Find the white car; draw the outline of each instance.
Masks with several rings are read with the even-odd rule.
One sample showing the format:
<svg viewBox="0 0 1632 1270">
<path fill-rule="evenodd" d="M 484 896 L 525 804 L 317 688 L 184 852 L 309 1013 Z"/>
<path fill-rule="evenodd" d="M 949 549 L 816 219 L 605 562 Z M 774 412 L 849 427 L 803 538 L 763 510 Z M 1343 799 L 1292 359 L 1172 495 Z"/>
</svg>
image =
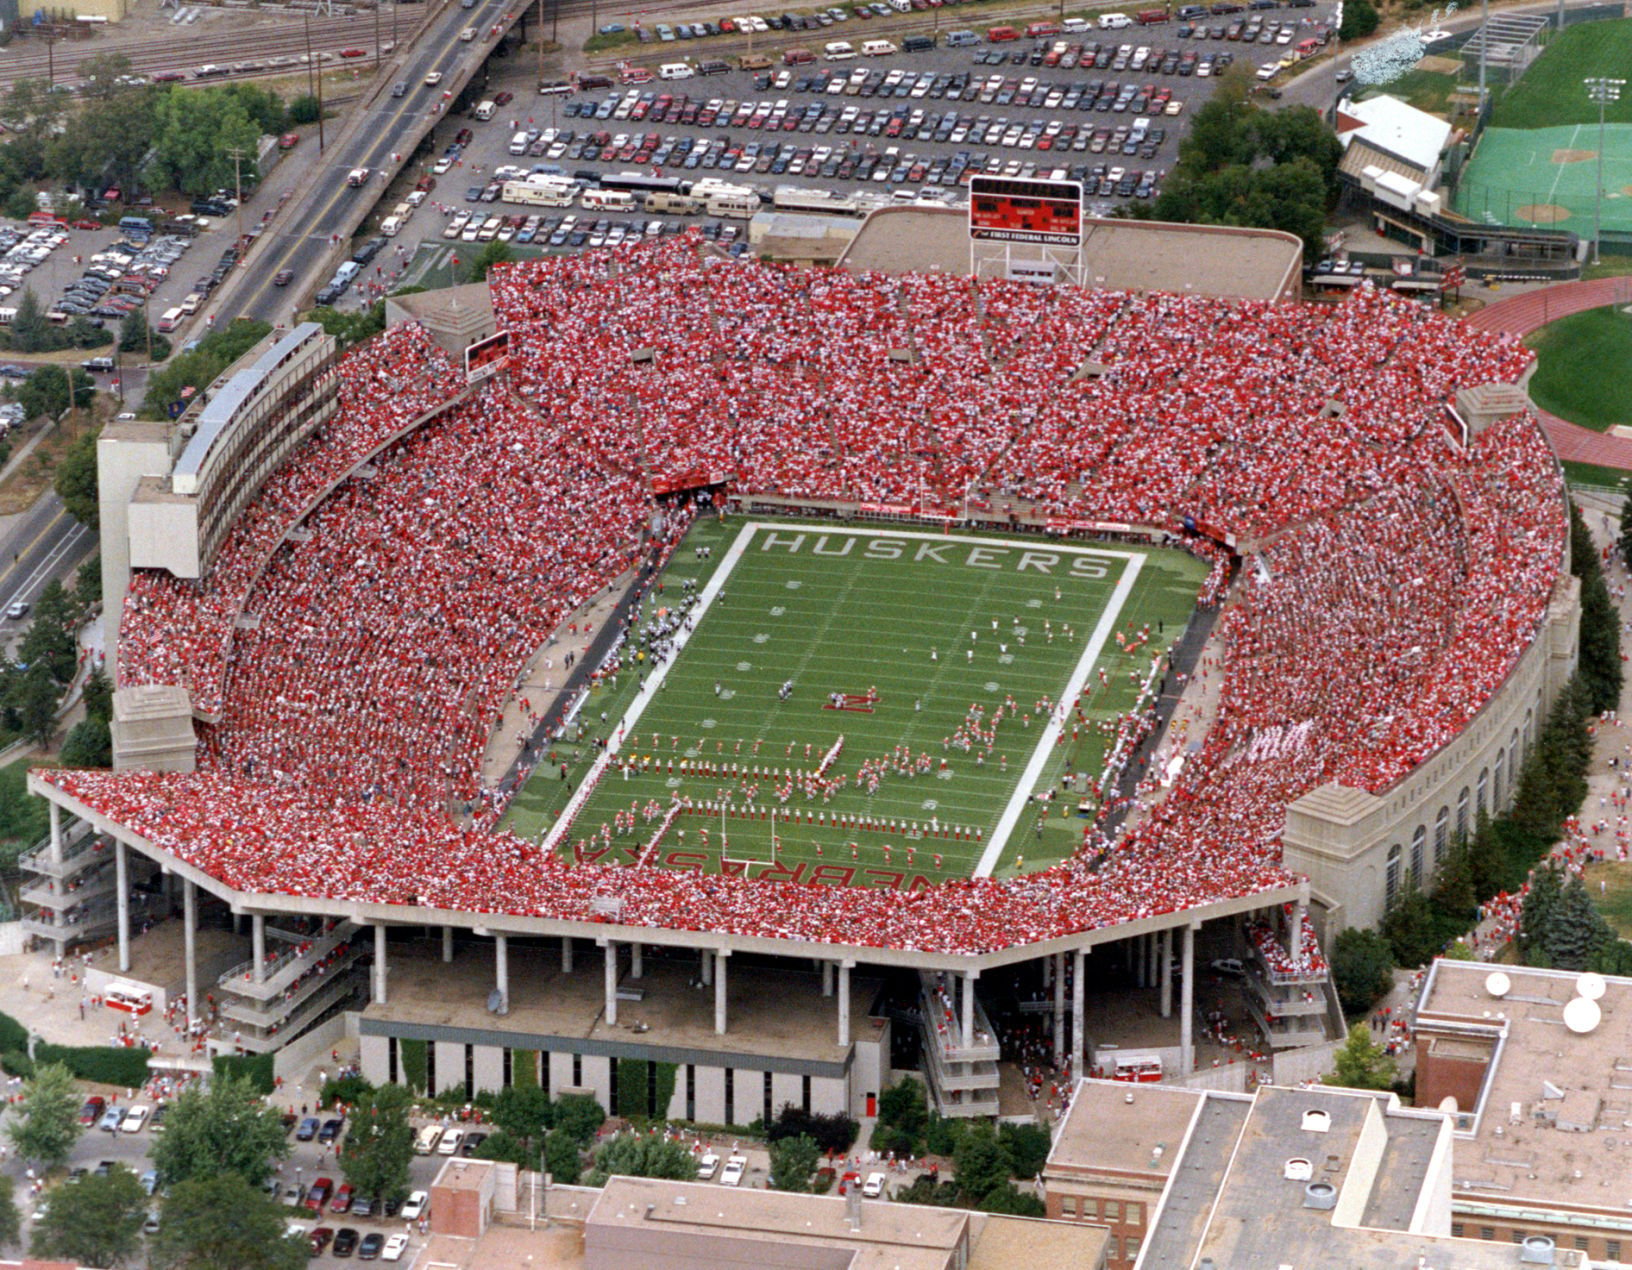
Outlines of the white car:
<svg viewBox="0 0 1632 1270">
<path fill-rule="evenodd" d="M 1210 964 L 1212 970 L 1216 973 L 1227 976 L 1239 978 L 1245 976 L 1245 969 L 1242 962 L 1235 958 L 1222 958 L 1213 960 Z"/>
<path fill-rule="evenodd" d="M 381 1252 L 381 1260 L 388 1262 L 399 1262 L 407 1250 L 410 1242 L 407 1234 L 398 1233 L 391 1236 L 386 1242 Z"/>
<path fill-rule="evenodd" d="M 723 1170 L 720 1175 L 720 1184 L 727 1186 L 735 1187 L 739 1185 L 744 1175 L 748 1163 L 746 1157 L 739 1155 L 732 1155 L 727 1160 Z"/>
<path fill-rule="evenodd" d="M 697 1167 L 697 1176 L 699 1180 L 709 1180 L 714 1176 L 719 1167 L 720 1161 L 716 1153 L 709 1152 L 702 1156 Z"/>
<path fill-rule="evenodd" d="M 406 1221 L 412 1221 L 424 1216 L 428 1209 L 429 1203 L 429 1197 L 427 1191 L 417 1190 L 412 1192 L 404 1203 L 400 1212 L 401 1218 Z"/>
<path fill-rule="evenodd" d="M 133 1106 L 127 1112 L 121 1124 L 121 1131 L 125 1133 L 135 1133 L 140 1131 L 145 1125 L 150 1114 L 150 1108 L 146 1106 Z"/>
<path fill-rule="evenodd" d="M 439 84 L 443 78 L 443 72 L 434 70 L 427 73 L 423 82 L 427 86 L 434 86 Z"/>
<path fill-rule="evenodd" d="M 443 1132 L 437 1148 L 438 1155 L 451 1156 L 457 1152 L 464 1136 L 464 1131 L 457 1127 L 450 1127 Z M 484 233 L 490 226 L 496 231 L 497 227 L 492 225 L 492 221 L 500 219 L 496 217 L 491 217 L 483 228 Z"/>
<path fill-rule="evenodd" d="M 416 1154 L 428 1155 L 434 1152 L 443 1134 L 441 1125 L 431 1124 L 422 1128 L 417 1137 L 414 1148 Z"/>
<path fill-rule="evenodd" d="M 873 1172 L 866 1177 L 862 1190 L 863 1198 L 880 1198 L 883 1194 L 886 1178 L 885 1172 Z"/>
</svg>

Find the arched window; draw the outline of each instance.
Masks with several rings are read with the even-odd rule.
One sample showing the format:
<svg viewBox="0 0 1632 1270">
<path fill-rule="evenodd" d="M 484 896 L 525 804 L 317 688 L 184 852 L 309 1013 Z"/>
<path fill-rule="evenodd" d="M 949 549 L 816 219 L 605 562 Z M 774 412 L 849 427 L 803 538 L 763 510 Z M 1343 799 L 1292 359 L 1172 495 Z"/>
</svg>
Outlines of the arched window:
<svg viewBox="0 0 1632 1270">
<path fill-rule="evenodd" d="M 1411 867 L 1415 885 L 1420 886 L 1425 874 L 1425 859 L 1426 853 L 1427 831 L 1425 826 L 1418 826 L 1414 832 L 1412 840 L 1411 857 Z"/>
<path fill-rule="evenodd" d="M 1385 908 L 1392 908 L 1397 898 L 1400 886 L 1403 849 L 1400 844 L 1394 844 L 1389 850 L 1385 878 Z"/>
<path fill-rule="evenodd" d="M 1482 816 L 1488 812 L 1488 800 L 1490 779 L 1488 770 L 1482 770 L 1477 781 L 1476 804 L 1476 815 Z"/>
<path fill-rule="evenodd" d="M 1504 746 L 1498 749 L 1495 762 L 1494 779 L 1492 790 L 1492 809 L 1493 813 L 1501 808 L 1503 803 L 1506 750 Z"/>
<path fill-rule="evenodd" d="M 1434 854 L 1436 861 L 1443 858 L 1448 846 L 1450 823 L 1450 812 L 1448 806 L 1442 806 L 1439 810 L 1435 821 L 1434 838 Z"/>
<path fill-rule="evenodd" d="M 1459 838 L 1465 839 L 1469 831 L 1470 791 L 1468 787 L 1463 787 L 1458 795 L 1456 825 L 1456 831 Z M 1442 852 L 1436 851 L 1436 860 L 1442 857 Z"/>
</svg>

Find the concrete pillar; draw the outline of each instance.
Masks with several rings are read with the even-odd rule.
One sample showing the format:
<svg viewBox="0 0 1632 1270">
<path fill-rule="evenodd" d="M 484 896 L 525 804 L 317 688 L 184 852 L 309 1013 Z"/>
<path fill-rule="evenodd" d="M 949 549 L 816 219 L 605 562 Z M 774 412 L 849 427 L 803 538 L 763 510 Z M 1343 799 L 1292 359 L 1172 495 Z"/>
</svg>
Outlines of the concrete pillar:
<svg viewBox="0 0 1632 1270">
<path fill-rule="evenodd" d="M 609 1026 L 615 1026 L 617 1022 L 617 999 L 616 994 L 618 974 L 617 947 L 613 941 L 607 941 L 604 945 L 604 995 L 605 999 L 604 1010 L 606 1022 Z"/>
<path fill-rule="evenodd" d="M 701 954 L 700 979 L 704 986 L 710 986 L 714 981 L 714 967 L 713 954 L 705 949 Z"/>
<path fill-rule="evenodd" d="M 1086 952 L 1080 949 L 1075 953 L 1072 991 L 1073 1030 L 1072 1037 L 1072 1075 L 1078 1079 L 1086 1074 L 1085 1039 L 1085 974 Z"/>
<path fill-rule="evenodd" d="M 452 926 L 443 926 L 442 931 L 442 963 L 451 963 L 454 955 L 454 930 Z"/>
<path fill-rule="evenodd" d="M 124 841 L 115 839 L 115 847 L 118 935 L 118 964 L 121 972 L 129 972 L 131 963 L 130 952 L 130 902 L 128 868 L 128 849 Z"/>
<path fill-rule="evenodd" d="M 252 974 L 253 982 L 260 984 L 265 982 L 266 975 L 265 971 L 267 957 L 265 935 L 265 919 L 263 914 L 256 913 L 251 915 L 251 925 L 253 970 Z"/>
<path fill-rule="evenodd" d="M 1054 987 L 1053 1016 L 1053 1063 L 1057 1069 L 1063 1063 L 1065 1044 L 1065 985 L 1064 962 L 1065 954 L 1061 952 L 1048 958 L 1044 962 L 1052 971 Z"/>
<path fill-rule="evenodd" d="M 821 975 L 822 994 L 825 998 L 832 996 L 834 991 L 834 966 L 832 962 L 824 960 L 819 963 Z"/>
<path fill-rule="evenodd" d="M 1161 933 L 1159 954 L 1160 958 L 1161 1017 L 1165 1019 L 1171 1017 L 1172 997 L 1172 929 L 1168 928 Z"/>
<path fill-rule="evenodd" d="M 1294 910 L 1289 945 L 1292 958 L 1295 964 L 1302 957 L 1303 951 L 1304 921 L 1307 911 L 1306 904 L 1300 902 Z"/>
<path fill-rule="evenodd" d="M 851 998 L 850 993 L 850 972 L 853 963 L 847 961 L 839 964 L 837 977 L 838 981 L 838 1044 L 842 1047 L 847 1047 L 851 1044 L 850 1027 Z M 824 966 L 831 970 L 831 963 L 823 962 Z M 824 975 L 824 980 L 831 978 L 831 973 Z"/>
<path fill-rule="evenodd" d="M 373 1004 L 384 1005 L 388 1003 L 387 927 L 377 922 L 374 928 L 375 940 L 373 978 Z"/>
<path fill-rule="evenodd" d="M 196 943 L 197 913 L 196 886 L 185 878 L 182 883 L 185 974 L 185 986 L 187 1006 L 187 1020 L 190 1025 L 200 1017 L 198 995 Z"/>
<path fill-rule="evenodd" d="M 724 1035 L 727 1031 L 727 970 L 729 950 L 721 950 L 714 955 L 715 967 L 714 971 L 715 1007 L 715 1031 L 717 1035 Z"/>
<path fill-rule="evenodd" d="M 563 936 L 561 942 L 561 967 L 562 973 L 571 973 L 573 969 L 573 939 L 569 936 Z"/>
<path fill-rule="evenodd" d="M 50 837 L 50 860 L 59 871 L 62 865 L 63 845 L 61 821 L 61 808 L 54 802 L 48 802 Z"/>
<path fill-rule="evenodd" d="M 974 1045 L 974 1008 L 975 996 L 974 989 L 976 972 L 965 972 L 963 976 L 962 993 L 962 1014 L 961 1023 L 962 1031 L 961 1044 L 966 1050 Z"/>
<path fill-rule="evenodd" d="M 631 966 L 630 975 L 632 979 L 639 979 L 643 977 L 643 945 L 637 942 L 631 944 Z"/>
<path fill-rule="evenodd" d="M 1193 1027 L 1194 939 L 1196 926 L 1192 923 L 1184 928 L 1182 938 L 1181 985 L 1181 1035 L 1181 1075 L 1189 1076 L 1193 1070 Z"/>
<path fill-rule="evenodd" d="M 500 996 L 502 1009 L 508 1006 L 508 960 L 507 935 L 495 932 L 495 960 L 496 988 Z"/>
</svg>

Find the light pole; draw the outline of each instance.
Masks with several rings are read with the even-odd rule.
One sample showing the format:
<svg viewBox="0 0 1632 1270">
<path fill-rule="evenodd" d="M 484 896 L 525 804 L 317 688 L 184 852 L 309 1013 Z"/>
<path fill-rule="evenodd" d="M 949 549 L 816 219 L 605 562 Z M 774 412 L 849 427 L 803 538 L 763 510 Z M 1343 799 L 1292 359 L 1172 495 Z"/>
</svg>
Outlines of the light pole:
<svg viewBox="0 0 1632 1270">
<path fill-rule="evenodd" d="M 1602 77 L 1588 77 L 1583 81 L 1587 89 L 1589 99 L 1599 105 L 1599 137 L 1598 141 L 1593 264 L 1601 263 L 1601 216 L 1604 193 L 1604 174 L 1605 115 L 1607 105 L 1619 101 L 1620 90 L 1626 83 L 1625 79 Z"/>
</svg>

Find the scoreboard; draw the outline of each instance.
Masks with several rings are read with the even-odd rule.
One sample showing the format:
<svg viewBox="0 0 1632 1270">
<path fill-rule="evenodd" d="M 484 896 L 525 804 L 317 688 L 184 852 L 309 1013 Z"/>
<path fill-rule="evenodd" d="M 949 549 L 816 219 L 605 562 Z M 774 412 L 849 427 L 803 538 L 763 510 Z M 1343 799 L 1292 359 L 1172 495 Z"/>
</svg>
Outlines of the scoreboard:
<svg viewBox="0 0 1632 1270">
<path fill-rule="evenodd" d="M 970 183 L 969 232 L 973 240 L 1079 246 L 1082 238 L 1082 188 L 1079 182 L 975 176 Z"/>
<path fill-rule="evenodd" d="M 469 345 L 465 351 L 465 367 L 467 383 L 474 383 L 487 378 L 508 366 L 510 331 L 500 331 L 494 335 Z"/>
</svg>

